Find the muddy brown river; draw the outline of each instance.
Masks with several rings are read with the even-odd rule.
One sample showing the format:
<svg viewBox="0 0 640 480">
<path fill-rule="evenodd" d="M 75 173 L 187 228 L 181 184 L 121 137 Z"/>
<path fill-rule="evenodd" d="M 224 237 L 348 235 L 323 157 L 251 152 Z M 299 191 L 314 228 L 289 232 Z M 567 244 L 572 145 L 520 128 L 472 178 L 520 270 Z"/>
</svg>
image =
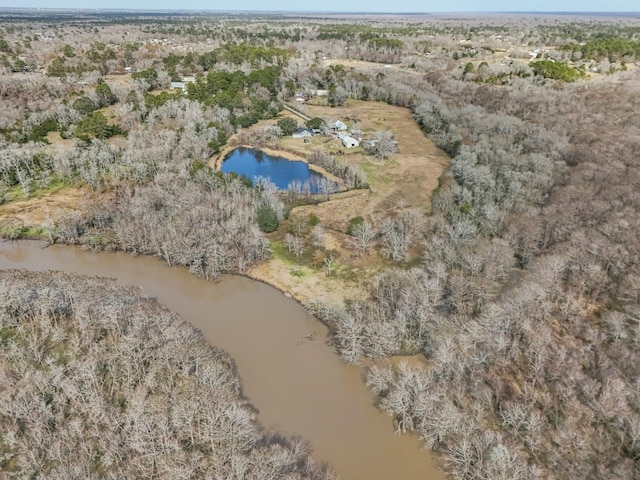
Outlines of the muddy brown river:
<svg viewBox="0 0 640 480">
<path fill-rule="evenodd" d="M 0 269 L 21 268 L 32 270 L 62 270 L 86 275 L 114 277 L 119 284 L 140 286 L 144 293 L 154 297 L 200 330 L 209 342 L 226 350 L 236 361 L 244 393 L 259 411 L 258 417 L 263 426 L 276 428 L 284 433 L 301 436 L 310 442 L 315 459 L 330 464 L 342 480 L 445 480 L 445 475 L 438 470 L 432 457 L 416 437 L 395 435 L 392 420 L 373 406 L 373 398 L 362 382 L 362 368 L 343 364 L 332 348 L 325 343 L 327 330 L 298 304 L 270 286 L 239 276 L 225 275 L 218 284 L 197 278 L 182 268 L 172 268 L 151 257 L 136 257 L 123 253 L 102 253 L 88 252 L 76 247 L 56 246 L 45 248 L 38 242 L 21 241 L 17 242 L 0 242 Z M 316 332 L 314 340 L 304 339 Z"/>
</svg>

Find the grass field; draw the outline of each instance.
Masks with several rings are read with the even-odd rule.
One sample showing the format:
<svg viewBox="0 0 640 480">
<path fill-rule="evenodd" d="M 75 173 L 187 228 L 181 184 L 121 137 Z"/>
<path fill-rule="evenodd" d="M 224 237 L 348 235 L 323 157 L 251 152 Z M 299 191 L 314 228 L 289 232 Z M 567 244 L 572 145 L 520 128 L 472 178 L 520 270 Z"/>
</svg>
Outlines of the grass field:
<svg viewBox="0 0 640 480">
<path fill-rule="evenodd" d="M 307 114 L 312 117 L 318 116 L 330 120 L 358 119 L 365 138 L 377 130 L 391 130 L 398 144 L 399 152 L 384 160 L 377 160 L 360 149 L 346 150 L 337 140 L 315 135 L 306 145 L 302 139 L 286 138 L 279 143 L 288 156 L 303 158 L 315 150 L 332 153 L 342 150 L 346 153 L 340 156 L 346 161 L 361 166 L 367 173 L 370 189 L 339 193 L 321 204 L 296 207 L 291 212 L 291 217 L 316 215 L 326 232 L 323 256 L 333 258 L 333 268 L 329 276 L 320 265 L 319 252 L 312 263 L 301 259 L 296 269 L 292 267 L 293 258 L 282 253 L 281 248 L 275 248 L 270 261 L 252 268 L 250 275 L 273 285 L 305 303 L 322 301 L 341 304 L 345 298 L 361 298 L 367 294 L 366 286 L 374 276 L 391 264 L 374 251 L 358 257 L 349 247 L 346 232 L 350 219 L 359 215 L 378 227 L 386 217 L 392 217 L 403 209 L 416 208 L 427 214 L 430 209 L 431 194 L 438 185 L 438 180 L 449 163 L 449 157 L 422 133 L 408 109 L 377 102 L 349 101 L 345 107 L 307 106 Z M 272 237 L 280 241 L 289 227 L 286 221 Z M 416 262 L 415 252 L 409 264 Z M 285 116 L 293 116 L 286 111 Z"/>
</svg>

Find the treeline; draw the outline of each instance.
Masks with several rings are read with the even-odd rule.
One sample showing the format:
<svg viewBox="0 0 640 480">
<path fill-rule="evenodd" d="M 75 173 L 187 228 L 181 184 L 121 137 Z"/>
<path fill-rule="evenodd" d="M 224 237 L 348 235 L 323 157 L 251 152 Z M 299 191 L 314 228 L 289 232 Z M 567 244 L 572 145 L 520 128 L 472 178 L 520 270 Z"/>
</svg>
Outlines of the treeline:
<svg viewBox="0 0 640 480">
<path fill-rule="evenodd" d="M 581 79 L 586 78 L 586 74 L 584 68 L 580 69 L 574 68 L 568 65 L 564 62 L 559 62 L 548 60 L 538 60 L 540 61 L 531 62 L 530 66 L 535 74 L 546 78 L 568 82 L 572 82 Z"/>
<path fill-rule="evenodd" d="M 200 77 L 188 86 L 188 97 L 207 105 L 215 105 L 227 109 L 231 112 L 230 123 L 241 127 L 248 127 L 261 119 L 274 118 L 282 108 L 276 95 L 280 92 L 281 71 L 279 67 L 272 66 L 261 69 L 253 70 L 248 75 L 239 70 L 232 72 L 222 70 L 209 72 L 206 76 Z"/>
<path fill-rule="evenodd" d="M 118 286 L 107 280 L 52 272 L 36 273 L 0 271 L 0 377 L 2 384 L 0 391 L 0 466 L 4 478 L 231 478 L 331 479 L 334 475 L 315 464 L 305 443 L 263 429 L 257 422 L 254 409 L 243 399 L 233 360 L 225 353 L 208 345 L 192 327 L 134 288 Z"/>
<path fill-rule="evenodd" d="M 237 67 L 244 64 L 249 64 L 253 69 L 257 69 L 272 65 L 283 67 L 292 55 L 291 51 L 285 49 L 231 42 L 224 44 L 218 48 L 198 55 L 191 53 L 182 56 L 172 53 L 162 59 L 169 74 L 179 81 L 179 76 L 177 72 L 178 67 L 192 73 L 197 71 L 199 66 L 202 70 L 209 71 L 219 64 L 225 64 Z"/>
<path fill-rule="evenodd" d="M 412 268 L 388 270 L 375 280 L 368 301 L 350 301 L 345 309 L 319 305 L 315 309 L 333 329 L 336 346 L 346 360 L 356 362 L 363 356 L 378 358 L 397 353 L 423 353 L 428 362 L 424 366 L 372 367 L 366 380 L 380 399 L 380 406 L 394 417 L 399 431 L 416 431 L 430 447 L 442 452 L 451 472 L 458 478 L 562 478 L 634 478 L 640 475 L 637 461 L 640 415 L 637 409 L 638 318 L 639 212 L 640 198 L 634 187 L 638 182 L 636 121 L 624 101 L 639 93 L 631 75 L 616 83 L 554 90 L 524 82 L 501 88 L 460 83 L 436 72 L 423 79 L 413 75 L 390 72 L 367 83 L 371 97 L 411 107 L 419 124 L 453 159 L 432 200 L 432 214 L 426 226 L 421 264 Z"/>
<path fill-rule="evenodd" d="M 572 52 L 572 54 L 579 52 L 582 59 L 600 60 L 605 58 L 612 62 L 622 59 L 633 60 L 640 57 L 640 40 L 634 40 L 626 38 L 614 37 L 607 37 L 603 38 L 593 38 L 581 44 L 571 43 L 561 47 L 562 50 Z"/>
</svg>

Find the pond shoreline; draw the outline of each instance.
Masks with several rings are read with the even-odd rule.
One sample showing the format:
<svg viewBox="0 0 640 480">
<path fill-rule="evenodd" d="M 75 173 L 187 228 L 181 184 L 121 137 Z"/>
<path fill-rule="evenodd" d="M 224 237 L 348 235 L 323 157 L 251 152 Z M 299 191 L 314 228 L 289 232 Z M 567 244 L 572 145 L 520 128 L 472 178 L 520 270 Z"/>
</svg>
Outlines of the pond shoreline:
<svg viewBox="0 0 640 480">
<path fill-rule="evenodd" d="M 341 183 L 342 181 L 339 177 L 316 165 L 309 163 L 308 159 L 302 154 L 286 149 L 282 149 L 276 145 L 272 145 L 260 147 L 253 146 L 248 144 L 234 145 L 229 144 L 222 149 L 218 155 L 210 158 L 209 165 L 214 171 L 220 171 L 223 163 L 231 152 L 237 149 L 241 148 L 257 150 L 271 156 L 278 157 L 286 160 L 303 162 L 307 164 L 309 169 L 336 183 Z"/>
</svg>

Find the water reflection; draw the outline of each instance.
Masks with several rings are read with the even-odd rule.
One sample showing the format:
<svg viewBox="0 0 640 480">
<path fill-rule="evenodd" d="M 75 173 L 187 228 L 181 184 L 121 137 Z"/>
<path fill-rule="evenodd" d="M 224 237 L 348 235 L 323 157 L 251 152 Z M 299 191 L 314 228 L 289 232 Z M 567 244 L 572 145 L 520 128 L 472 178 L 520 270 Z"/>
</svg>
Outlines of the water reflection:
<svg viewBox="0 0 640 480">
<path fill-rule="evenodd" d="M 237 148 L 230 153 L 222 164 L 221 169 L 223 173 L 235 172 L 239 175 L 244 175 L 252 180 L 257 177 L 269 178 L 279 190 L 287 190 L 292 185 L 301 185 L 300 190 L 314 194 L 323 192 L 323 184 L 328 182 L 322 175 L 310 169 L 307 163 L 300 161 L 293 161 L 270 155 L 260 150 L 248 148 Z"/>
</svg>

